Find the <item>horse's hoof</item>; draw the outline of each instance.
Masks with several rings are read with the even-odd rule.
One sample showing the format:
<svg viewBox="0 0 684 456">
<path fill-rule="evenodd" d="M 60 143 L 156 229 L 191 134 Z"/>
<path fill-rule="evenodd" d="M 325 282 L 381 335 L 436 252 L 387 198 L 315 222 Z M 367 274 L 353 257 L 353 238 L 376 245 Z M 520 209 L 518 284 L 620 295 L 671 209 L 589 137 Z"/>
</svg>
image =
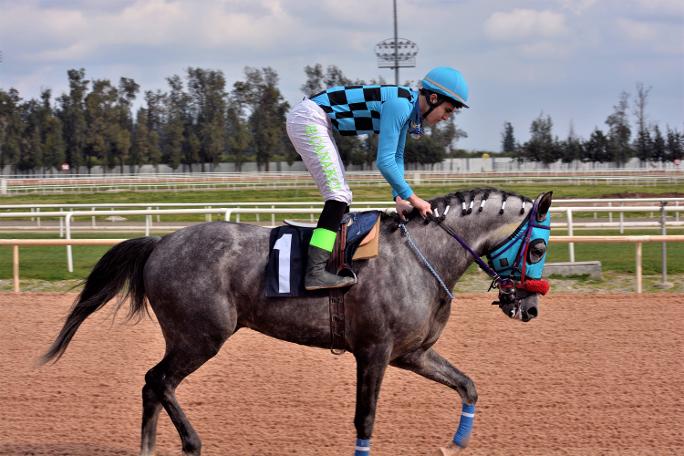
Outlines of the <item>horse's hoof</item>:
<svg viewBox="0 0 684 456">
<path fill-rule="evenodd" d="M 446 448 L 444 447 L 440 447 L 437 456 L 454 456 L 460 453 L 465 449 L 456 445 L 452 442 Z"/>
</svg>

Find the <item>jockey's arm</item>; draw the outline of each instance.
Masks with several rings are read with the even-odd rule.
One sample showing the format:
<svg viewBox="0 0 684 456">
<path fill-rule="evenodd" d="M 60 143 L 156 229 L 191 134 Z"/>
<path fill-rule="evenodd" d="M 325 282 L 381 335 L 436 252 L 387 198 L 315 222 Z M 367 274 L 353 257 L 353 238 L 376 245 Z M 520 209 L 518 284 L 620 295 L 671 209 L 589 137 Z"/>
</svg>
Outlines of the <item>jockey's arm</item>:
<svg viewBox="0 0 684 456">
<path fill-rule="evenodd" d="M 413 106 L 405 99 L 388 100 L 383 107 L 380 123 L 380 132 L 376 162 L 379 170 L 391 186 L 396 204 L 397 212 L 401 215 L 405 212 L 410 212 L 408 204 L 419 211 L 422 217 L 426 217 L 428 213 L 432 213 L 430 204 L 416 195 L 404 178 L 404 151 L 408 126 L 407 122 Z"/>
<path fill-rule="evenodd" d="M 406 139 L 407 123 L 412 107 L 410 102 L 405 99 L 392 99 L 384 103 L 380 120 L 380 130 L 376 160 L 377 168 L 392 188 L 394 196 L 398 195 L 403 199 L 408 199 L 414 192 L 404 178 L 404 169 L 403 152 Z"/>
</svg>

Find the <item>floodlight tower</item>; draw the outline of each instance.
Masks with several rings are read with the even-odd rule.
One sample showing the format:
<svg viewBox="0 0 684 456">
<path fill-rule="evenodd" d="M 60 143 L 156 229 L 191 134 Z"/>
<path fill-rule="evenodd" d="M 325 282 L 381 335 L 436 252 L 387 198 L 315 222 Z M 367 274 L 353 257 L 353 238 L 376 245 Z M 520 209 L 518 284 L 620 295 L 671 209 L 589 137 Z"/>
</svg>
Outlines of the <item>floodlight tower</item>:
<svg viewBox="0 0 684 456">
<path fill-rule="evenodd" d="M 392 68 L 395 72 L 395 84 L 399 86 L 399 67 L 415 67 L 415 58 L 418 52 L 418 47 L 416 43 L 410 40 L 398 37 L 397 12 L 396 0 L 393 0 L 394 16 L 394 37 L 386 39 L 376 44 L 375 51 L 378 61 L 378 68 Z"/>
</svg>

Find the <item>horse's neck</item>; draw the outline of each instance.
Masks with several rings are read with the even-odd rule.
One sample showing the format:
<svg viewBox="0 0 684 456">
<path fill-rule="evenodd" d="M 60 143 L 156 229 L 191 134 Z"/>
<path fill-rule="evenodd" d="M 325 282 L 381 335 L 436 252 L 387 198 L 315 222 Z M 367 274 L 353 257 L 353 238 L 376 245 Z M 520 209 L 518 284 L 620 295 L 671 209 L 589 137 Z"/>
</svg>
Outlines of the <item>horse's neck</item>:
<svg viewBox="0 0 684 456">
<path fill-rule="evenodd" d="M 520 215 L 521 201 L 516 201 L 500 215 L 501 199 L 493 196 L 480 213 L 476 207 L 470 214 L 462 215 L 460 206 L 452 206 L 443 223 L 453 230 L 478 256 L 483 256 L 493 247 L 512 233 L 517 228 L 529 211 L 529 203 L 527 203 L 524 213 Z M 462 247 L 457 240 L 452 237 L 435 223 L 425 225 L 418 221 L 413 221 L 407 225 L 409 232 L 430 262 L 443 274 L 446 282 L 454 284 L 474 260 L 473 256 Z"/>
</svg>

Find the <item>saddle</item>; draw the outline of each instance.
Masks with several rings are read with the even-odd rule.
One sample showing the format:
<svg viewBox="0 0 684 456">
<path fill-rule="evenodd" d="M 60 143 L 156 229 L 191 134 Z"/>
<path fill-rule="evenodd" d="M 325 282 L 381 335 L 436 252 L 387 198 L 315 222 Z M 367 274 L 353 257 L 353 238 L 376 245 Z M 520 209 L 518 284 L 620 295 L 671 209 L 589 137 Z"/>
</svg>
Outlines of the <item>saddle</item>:
<svg viewBox="0 0 684 456">
<path fill-rule="evenodd" d="M 275 228 L 271 231 L 269 246 L 269 258 L 266 270 L 266 286 L 265 293 L 267 297 L 299 297 L 324 296 L 328 294 L 327 290 L 308 291 L 304 289 L 304 273 L 306 265 L 308 245 L 316 225 L 286 220 L 284 225 Z M 368 211 L 345 214 L 338 230 L 336 240 L 328 267 L 328 271 L 340 274 L 354 274 L 353 261 L 370 259 L 378 255 L 380 211 Z"/>
</svg>

